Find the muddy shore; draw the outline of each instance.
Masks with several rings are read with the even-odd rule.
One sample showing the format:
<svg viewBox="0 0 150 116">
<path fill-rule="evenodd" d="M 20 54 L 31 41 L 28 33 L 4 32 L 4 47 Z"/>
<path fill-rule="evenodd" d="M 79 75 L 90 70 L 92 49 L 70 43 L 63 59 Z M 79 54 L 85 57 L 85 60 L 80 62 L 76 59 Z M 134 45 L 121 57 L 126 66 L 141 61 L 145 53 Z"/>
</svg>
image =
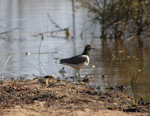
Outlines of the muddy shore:
<svg viewBox="0 0 150 116">
<path fill-rule="evenodd" d="M 14 116 L 12 115 L 18 116 L 22 115 L 23 116 L 43 116 L 41 115 L 47 116 L 49 115 L 54 116 L 61 115 L 66 116 L 70 115 L 71 116 L 92 116 L 90 115 L 99 116 L 109 116 L 109 115 L 113 116 L 119 115 L 126 116 L 126 115 L 130 116 L 135 115 L 135 116 L 140 115 L 138 116 L 144 115 L 146 116 L 150 114 L 149 104 L 145 104 L 137 103 L 134 102 L 133 99 L 128 96 L 118 93 L 113 90 L 109 90 L 106 92 L 95 91 L 95 89 L 85 84 L 78 84 L 72 83 L 66 80 L 57 80 L 55 79 L 51 76 L 48 76 L 44 77 L 38 77 L 32 80 L 8 80 L 4 82 L 6 83 L 1 82 L 0 89 L 1 90 L 0 95 L 0 115 L 5 116 Z"/>
</svg>

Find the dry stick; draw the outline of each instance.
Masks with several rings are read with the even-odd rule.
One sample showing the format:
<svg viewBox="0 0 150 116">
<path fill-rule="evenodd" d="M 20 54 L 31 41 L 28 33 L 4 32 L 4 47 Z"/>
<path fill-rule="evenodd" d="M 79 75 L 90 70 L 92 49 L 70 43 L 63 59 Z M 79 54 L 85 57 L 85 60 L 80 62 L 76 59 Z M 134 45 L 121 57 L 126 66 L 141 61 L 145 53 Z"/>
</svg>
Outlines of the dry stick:
<svg viewBox="0 0 150 116">
<path fill-rule="evenodd" d="M 19 28 L 14 28 L 14 29 L 7 31 L 0 33 L 0 35 L 8 33 L 14 30 L 18 29 Z"/>
<path fill-rule="evenodd" d="M 48 73 L 46 69 L 41 62 L 40 62 L 43 67 L 47 73 L 48 76 Z"/>
<path fill-rule="evenodd" d="M 59 30 L 63 30 L 55 23 L 57 22 L 54 22 L 51 18 L 49 14 L 47 14 L 47 15 L 49 19 L 55 26 L 55 27 L 61 29 Z"/>
<path fill-rule="evenodd" d="M 9 93 L 2 90 L 0 90 L 2 92 L 8 95 L 10 95 L 17 99 L 23 103 L 26 103 L 19 98 L 21 97 L 17 97 Z"/>
<path fill-rule="evenodd" d="M 33 64 L 29 63 L 31 65 L 35 67 L 39 72 L 39 73 L 43 75 L 38 69 L 39 68 L 36 68 Z"/>
<path fill-rule="evenodd" d="M 12 56 L 10 55 L 9 55 L 6 62 L 5 63 L 5 64 L 2 71 L 2 79 L 4 83 L 4 74 L 3 73 L 6 65 L 9 60 L 9 58 Z"/>
<path fill-rule="evenodd" d="M 139 73 L 139 71 L 138 71 L 135 77 L 134 83 L 134 85 L 137 79 L 137 77 Z"/>
</svg>

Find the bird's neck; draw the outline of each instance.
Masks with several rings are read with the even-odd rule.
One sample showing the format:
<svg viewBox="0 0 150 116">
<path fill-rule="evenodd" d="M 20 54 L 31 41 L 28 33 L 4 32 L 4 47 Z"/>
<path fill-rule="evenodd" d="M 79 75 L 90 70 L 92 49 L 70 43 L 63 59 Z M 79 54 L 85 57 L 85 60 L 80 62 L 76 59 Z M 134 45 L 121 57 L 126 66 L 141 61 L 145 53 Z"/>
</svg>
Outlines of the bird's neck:
<svg viewBox="0 0 150 116">
<path fill-rule="evenodd" d="M 89 57 L 90 53 L 90 50 L 83 50 L 85 51 L 81 54 L 84 55 L 88 55 Z"/>
</svg>

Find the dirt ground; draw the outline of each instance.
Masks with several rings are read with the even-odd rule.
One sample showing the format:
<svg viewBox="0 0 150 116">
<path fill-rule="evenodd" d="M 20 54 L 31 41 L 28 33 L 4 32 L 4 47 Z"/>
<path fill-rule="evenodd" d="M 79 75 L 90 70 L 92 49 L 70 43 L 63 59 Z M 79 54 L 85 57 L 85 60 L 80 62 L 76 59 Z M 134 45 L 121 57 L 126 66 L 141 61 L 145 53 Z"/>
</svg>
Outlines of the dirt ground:
<svg viewBox="0 0 150 116">
<path fill-rule="evenodd" d="M 95 91 L 95 89 L 87 85 L 83 84 L 75 84 L 65 80 L 56 80 L 50 76 L 45 76 L 47 77 L 39 77 L 33 80 L 28 81 L 18 80 L 14 81 L 14 80 L 6 80 L 4 85 L 2 81 L 0 84 L 0 116 L 58 116 L 56 115 L 65 116 L 117 116 L 115 115 L 122 116 L 146 116 L 150 115 L 149 111 L 149 104 L 144 104 L 140 103 L 140 102 L 135 104 L 131 97 L 118 93 L 113 90 L 110 90 L 106 92 L 101 92 Z"/>
</svg>

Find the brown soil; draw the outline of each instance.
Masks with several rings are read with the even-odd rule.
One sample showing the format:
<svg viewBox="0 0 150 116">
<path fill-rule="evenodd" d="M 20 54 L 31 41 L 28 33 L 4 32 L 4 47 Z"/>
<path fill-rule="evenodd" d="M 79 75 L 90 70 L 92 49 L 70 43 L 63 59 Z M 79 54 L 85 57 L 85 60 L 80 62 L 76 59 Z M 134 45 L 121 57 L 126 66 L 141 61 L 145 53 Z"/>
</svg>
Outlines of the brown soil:
<svg viewBox="0 0 150 116">
<path fill-rule="evenodd" d="M 131 98 L 125 95 L 118 93 L 113 90 L 108 91 L 104 93 L 95 91 L 94 89 L 86 85 L 80 84 L 75 84 L 68 81 L 64 81 L 56 80 L 52 78 L 47 76 L 46 78 L 37 78 L 31 81 L 8 81 L 4 83 L 6 84 L 1 83 L 0 90 L 0 115 L 5 116 L 40 116 L 44 115 L 45 116 L 50 116 L 48 115 L 55 116 L 59 115 L 64 116 L 92 116 L 114 116 L 118 115 L 127 116 L 134 116 L 149 115 L 149 105 L 135 104 Z"/>
</svg>

